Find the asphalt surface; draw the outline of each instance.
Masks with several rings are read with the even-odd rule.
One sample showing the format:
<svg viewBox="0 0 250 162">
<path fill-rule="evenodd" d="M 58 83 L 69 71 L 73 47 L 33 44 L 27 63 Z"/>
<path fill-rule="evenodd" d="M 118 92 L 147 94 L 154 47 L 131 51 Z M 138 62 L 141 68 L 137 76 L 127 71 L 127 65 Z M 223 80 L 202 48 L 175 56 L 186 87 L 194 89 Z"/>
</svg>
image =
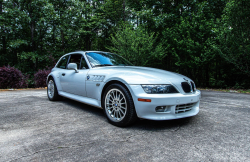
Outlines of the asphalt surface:
<svg viewBox="0 0 250 162">
<path fill-rule="evenodd" d="M 23 91 L 8 91 L 0 92 L 0 161 L 8 162 L 9 161 L 80 161 L 163 161 L 250 161 L 250 94 L 245 94 L 229 93 L 210 91 L 202 91 L 202 96 L 199 114 L 194 117 L 176 120 L 166 121 L 158 121 L 140 120 L 132 126 L 125 128 L 116 127 L 108 123 L 101 109 L 89 106 L 72 100 L 66 99 L 56 102 L 52 102 L 47 99 L 46 90 L 25 90 Z"/>
</svg>

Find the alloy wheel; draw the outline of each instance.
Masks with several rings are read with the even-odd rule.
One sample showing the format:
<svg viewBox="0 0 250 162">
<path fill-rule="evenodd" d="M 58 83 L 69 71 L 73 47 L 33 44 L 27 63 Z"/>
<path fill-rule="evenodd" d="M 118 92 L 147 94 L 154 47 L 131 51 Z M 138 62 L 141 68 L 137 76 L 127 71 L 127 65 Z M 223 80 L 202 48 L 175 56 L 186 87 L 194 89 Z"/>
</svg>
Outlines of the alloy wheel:
<svg viewBox="0 0 250 162">
<path fill-rule="evenodd" d="M 48 84 L 48 88 L 47 86 L 48 90 L 48 92 L 49 98 L 53 98 L 54 96 L 54 84 L 53 80 L 50 80 Z"/>
<path fill-rule="evenodd" d="M 108 116 L 112 121 L 117 122 L 121 121 L 125 116 L 127 111 L 127 105 L 125 96 L 120 90 L 115 88 L 108 91 L 105 98 L 105 110 Z"/>
</svg>

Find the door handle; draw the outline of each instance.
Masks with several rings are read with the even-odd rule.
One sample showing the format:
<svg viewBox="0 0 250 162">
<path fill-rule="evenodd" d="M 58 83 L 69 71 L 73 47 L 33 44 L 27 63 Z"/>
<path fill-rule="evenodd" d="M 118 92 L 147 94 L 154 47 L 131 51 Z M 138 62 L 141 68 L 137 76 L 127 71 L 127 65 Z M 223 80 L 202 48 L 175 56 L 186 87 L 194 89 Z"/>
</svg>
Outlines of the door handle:
<svg viewBox="0 0 250 162">
<path fill-rule="evenodd" d="M 62 76 L 65 76 L 65 73 L 62 73 Z"/>
</svg>

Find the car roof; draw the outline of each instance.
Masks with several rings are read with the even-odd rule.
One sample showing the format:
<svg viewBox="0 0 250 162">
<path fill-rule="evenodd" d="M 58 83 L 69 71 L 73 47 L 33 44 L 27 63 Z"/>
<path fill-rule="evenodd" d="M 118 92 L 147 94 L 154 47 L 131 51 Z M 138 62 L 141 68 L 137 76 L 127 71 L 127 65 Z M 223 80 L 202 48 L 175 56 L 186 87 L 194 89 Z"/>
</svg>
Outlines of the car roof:
<svg viewBox="0 0 250 162">
<path fill-rule="evenodd" d="M 108 53 L 110 52 L 100 51 L 85 51 L 81 50 L 77 50 L 73 52 L 99 52 L 104 53 Z M 71 51 L 70 53 L 72 53 Z"/>
<path fill-rule="evenodd" d="M 112 52 L 99 51 L 87 51 L 79 50 L 77 51 L 71 52 L 64 54 L 61 58 L 67 55 L 76 54 L 83 53 L 91 53 L 89 52 L 98 53 L 107 53 L 105 54 L 110 53 Z M 80 53 L 78 53 L 78 52 L 79 52 Z M 113 54 L 114 53 L 112 53 L 112 54 Z"/>
</svg>

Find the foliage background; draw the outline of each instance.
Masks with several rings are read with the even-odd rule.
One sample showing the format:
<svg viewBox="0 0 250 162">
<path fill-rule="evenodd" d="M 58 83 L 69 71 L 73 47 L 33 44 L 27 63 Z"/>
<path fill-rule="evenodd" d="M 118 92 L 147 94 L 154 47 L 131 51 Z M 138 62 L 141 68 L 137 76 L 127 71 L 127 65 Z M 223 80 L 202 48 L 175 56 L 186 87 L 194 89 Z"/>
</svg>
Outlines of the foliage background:
<svg viewBox="0 0 250 162">
<path fill-rule="evenodd" d="M 250 84 L 250 1 L 248 0 L 215 0 L 56 0 L 0 0 L 0 67 L 11 65 L 19 69 L 26 76 L 30 76 L 30 80 L 33 80 L 35 74 L 41 69 L 47 69 L 53 67 L 55 63 L 63 54 L 77 50 L 97 50 L 114 52 L 121 55 L 136 65 L 141 66 L 149 66 L 180 73 L 193 79 L 199 87 L 224 88 L 249 88 Z M 29 81 L 29 87 L 35 86 L 35 81 Z"/>
</svg>

